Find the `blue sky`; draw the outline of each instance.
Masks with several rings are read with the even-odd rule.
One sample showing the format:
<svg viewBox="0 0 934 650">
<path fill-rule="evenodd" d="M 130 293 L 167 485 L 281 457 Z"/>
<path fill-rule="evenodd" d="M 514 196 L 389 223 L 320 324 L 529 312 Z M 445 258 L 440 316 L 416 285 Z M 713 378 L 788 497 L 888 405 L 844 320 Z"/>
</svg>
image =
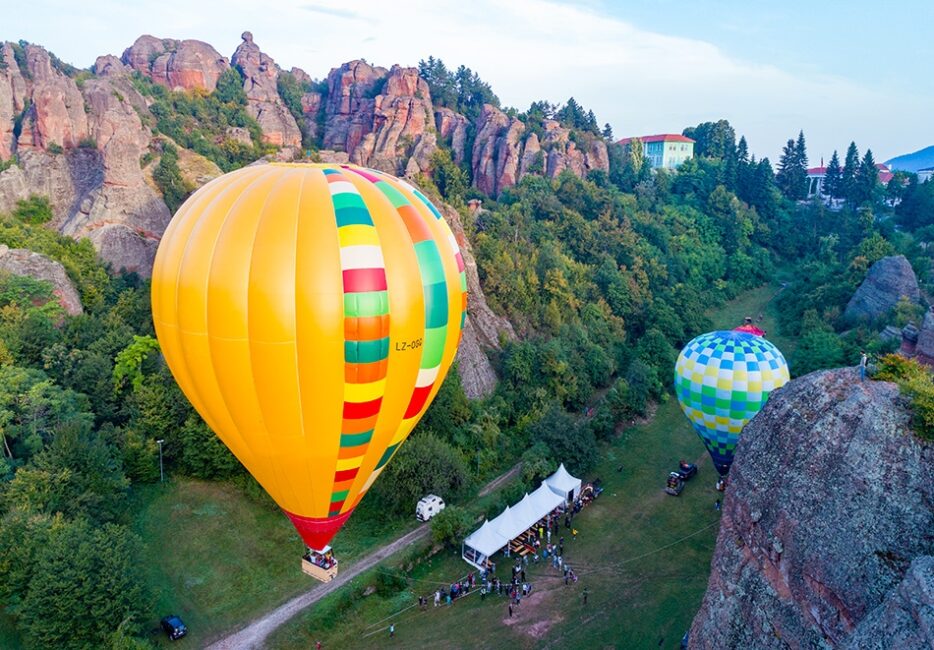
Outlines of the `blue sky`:
<svg viewBox="0 0 934 650">
<path fill-rule="evenodd" d="M 740 2 L 729 0 L 556 1 L 552 0 L 397 0 L 391 3 L 351 0 L 177 0 L 153 2 L 114 0 L 33 0 L 20 11 L 3 11 L 0 40 L 24 39 L 44 45 L 72 64 L 88 67 L 99 54 L 119 54 L 140 34 L 206 40 L 229 58 L 243 30 L 252 30 L 256 42 L 283 67 L 299 66 L 318 78 L 346 60 L 362 57 L 381 65 L 412 65 L 432 54 L 451 65 L 466 64 L 488 80 L 505 104 L 525 108 L 533 100 L 565 101 L 571 95 L 612 125 L 616 136 L 681 131 L 685 126 L 725 117 L 748 138 L 752 152 L 775 159 L 784 141 L 804 128 L 813 164 L 855 139 L 861 151 L 870 146 L 879 160 L 934 144 L 934 47 L 930 31 L 934 21 L 934 3 L 914 0 L 891 4 L 876 2 Z"/>
</svg>

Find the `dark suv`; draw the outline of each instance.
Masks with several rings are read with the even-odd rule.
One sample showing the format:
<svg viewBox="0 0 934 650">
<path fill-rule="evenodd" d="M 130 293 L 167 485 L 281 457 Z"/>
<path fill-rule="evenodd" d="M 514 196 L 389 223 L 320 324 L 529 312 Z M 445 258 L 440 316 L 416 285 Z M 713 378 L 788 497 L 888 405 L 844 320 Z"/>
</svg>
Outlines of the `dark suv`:
<svg viewBox="0 0 934 650">
<path fill-rule="evenodd" d="M 184 637 L 187 633 L 187 628 L 180 618 L 175 615 L 170 615 L 165 617 L 161 621 L 162 630 L 163 629 L 172 641 Z"/>
</svg>

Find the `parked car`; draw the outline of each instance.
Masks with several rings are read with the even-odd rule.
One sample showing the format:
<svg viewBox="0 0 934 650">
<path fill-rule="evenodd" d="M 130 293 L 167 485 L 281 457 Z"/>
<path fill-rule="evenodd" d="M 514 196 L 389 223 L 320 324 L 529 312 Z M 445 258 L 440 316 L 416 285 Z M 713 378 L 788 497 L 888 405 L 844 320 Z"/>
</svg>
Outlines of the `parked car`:
<svg viewBox="0 0 934 650">
<path fill-rule="evenodd" d="M 686 481 L 696 475 L 698 470 L 696 464 L 689 463 L 683 460 L 679 461 L 679 467 L 677 472 L 682 479 L 682 480 Z"/>
<path fill-rule="evenodd" d="M 161 621 L 162 628 L 172 641 L 185 637 L 188 631 L 186 626 L 178 616 L 173 614 L 165 617 Z"/>
<path fill-rule="evenodd" d="M 445 504 L 442 498 L 436 495 L 428 495 L 419 500 L 416 507 L 416 517 L 421 521 L 427 521 L 445 509 Z"/>
</svg>

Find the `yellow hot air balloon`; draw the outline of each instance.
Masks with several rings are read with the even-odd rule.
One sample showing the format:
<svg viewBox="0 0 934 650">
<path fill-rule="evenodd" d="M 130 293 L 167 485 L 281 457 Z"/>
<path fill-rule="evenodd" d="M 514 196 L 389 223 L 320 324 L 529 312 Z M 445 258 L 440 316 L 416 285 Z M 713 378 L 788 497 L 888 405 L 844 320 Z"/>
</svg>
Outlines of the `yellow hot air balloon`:
<svg viewBox="0 0 934 650">
<path fill-rule="evenodd" d="M 189 198 L 172 220 L 159 246 L 152 277 L 153 317 L 162 352 L 178 384 L 202 417 L 287 514 L 310 549 L 324 549 L 428 408 L 454 359 L 466 311 L 466 283 L 463 260 L 454 237 L 438 210 L 413 186 L 382 172 L 347 165 L 269 164 L 241 169 L 212 181 Z"/>
</svg>

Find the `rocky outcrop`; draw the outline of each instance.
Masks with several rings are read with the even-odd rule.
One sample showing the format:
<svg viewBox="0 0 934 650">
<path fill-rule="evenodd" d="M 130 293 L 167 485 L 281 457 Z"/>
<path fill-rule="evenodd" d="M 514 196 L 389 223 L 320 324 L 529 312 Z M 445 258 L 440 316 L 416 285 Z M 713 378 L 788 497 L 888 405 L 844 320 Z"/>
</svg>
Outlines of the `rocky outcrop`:
<svg viewBox="0 0 934 650">
<path fill-rule="evenodd" d="M 774 392 L 763 409 L 744 430 L 736 451 L 708 588 L 690 632 L 691 649 L 752 648 L 922 648 L 934 646 L 931 558 L 934 553 L 934 444 L 922 441 L 912 433 L 910 408 L 893 383 L 859 381 L 855 368 L 811 373 Z"/>
<path fill-rule="evenodd" d="M 894 308 L 903 295 L 917 305 L 920 301 L 920 294 L 916 276 L 908 260 L 901 255 L 882 258 L 871 267 L 865 279 L 848 303 L 844 313 L 845 318 L 852 321 L 872 321 L 885 315 Z"/>
<path fill-rule="evenodd" d="M 453 160 L 458 166 L 465 160 L 468 129 L 470 122 L 468 118 L 448 108 L 441 107 L 435 111 L 435 122 L 438 134 L 442 141 L 451 148 Z"/>
<path fill-rule="evenodd" d="M 22 122 L 22 131 L 17 143 L 17 149 L 47 149 L 54 146 L 73 149 L 88 140 L 88 124 L 82 95 L 74 81 L 54 68 L 48 53 L 43 48 L 29 44 L 24 47 L 31 90 L 29 94 L 31 104 Z"/>
<path fill-rule="evenodd" d="M 497 377 L 489 358 L 487 350 L 500 350 L 500 340 L 513 340 L 517 337 L 509 320 L 494 313 L 487 304 L 479 279 L 476 263 L 459 214 L 454 208 L 443 203 L 438 203 L 445 218 L 453 232 L 465 264 L 468 292 L 468 313 L 457 357 L 459 374 L 465 394 L 472 399 L 486 397 L 495 389 Z"/>
<path fill-rule="evenodd" d="M 265 141 L 276 146 L 297 148 L 301 147 L 302 135 L 298 125 L 279 95 L 277 85 L 279 70 L 273 59 L 263 52 L 254 42 L 251 32 L 243 32 L 241 41 L 230 62 L 239 69 L 244 78 L 244 90 L 248 99 L 247 109 L 260 125 Z"/>
<path fill-rule="evenodd" d="M 201 41 L 189 40 L 159 39 L 148 34 L 137 39 L 130 48 L 124 51 L 121 61 L 127 66 L 150 78 L 155 82 L 174 90 L 201 90 L 213 92 L 221 75 L 230 68 L 229 62 L 210 45 Z"/>
<path fill-rule="evenodd" d="M 22 121 L 22 133 L 15 143 L 19 164 L 0 175 L 0 209 L 11 210 L 17 201 L 35 193 L 48 197 L 53 209 L 53 219 L 49 225 L 66 235 L 91 238 L 106 261 L 116 270 L 123 268 L 145 274 L 149 272 L 157 243 L 171 215 L 158 194 L 146 184 L 138 162 L 151 143 L 149 131 L 142 122 L 139 114 L 146 112 L 146 100 L 136 91 L 113 57 L 99 59 L 97 66 L 106 75 L 85 80 L 80 91 L 75 82 L 54 66 L 48 53 L 39 46 L 28 45 L 24 47 L 28 75 L 20 75 L 24 84 L 16 101 L 30 106 Z M 4 70 L 8 82 L 15 78 L 16 60 Z"/>
<path fill-rule="evenodd" d="M 6 160 L 10 158 L 14 151 L 15 140 L 14 135 L 14 126 L 16 118 L 24 111 L 27 94 L 26 82 L 16 62 L 11 43 L 0 43 L 0 160 Z"/>
<path fill-rule="evenodd" d="M 120 59 L 112 55 L 105 55 L 97 57 L 93 69 L 94 73 L 99 76 L 117 76 L 129 74 L 132 70 L 129 66 L 125 65 Z"/>
<path fill-rule="evenodd" d="M 52 285 L 54 295 L 65 312 L 71 315 L 81 314 L 83 310 L 79 295 L 74 285 L 68 277 L 63 266 L 59 263 L 42 255 L 26 249 L 11 249 L 5 245 L 0 245 L 0 271 L 20 276 L 25 276 L 48 282 Z"/>
<path fill-rule="evenodd" d="M 346 151 L 352 163 L 370 167 L 397 174 L 404 172 L 411 175 L 428 170 L 431 156 L 438 143 L 433 132 L 434 120 L 429 88 L 416 69 L 394 66 L 388 71 L 359 60 L 350 62 L 332 70 L 328 76 L 328 93 L 325 110 L 324 148 Z M 307 103 L 303 97 L 303 109 L 308 116 L 317 113 L 319 98 L 307 96 Z"/>
<path fill-rule="evenodd" d="M 934 312 L 930 308 L 925 315 L 923 320 L 921 329 L 917 334 L 917 338 L 912 349 L 913 355 L 921 362 L 929 366 L 934 366 Z"/>
<path fill-rule="evenodd" d="M 511 118 L 492 105 L 485 105 L 477 122 L 471 162 L 474 183 L 479 190 L 496 197 L 505 189 L 514 186 L 527 174 L 542 174 L 554 179 L 567 169 L 582 179 L 593 170 L 609 171 L 609 162 L 606 144 L 599 138 L 584 133 L 573 137 L 571 131 L 553 120 L 544 120 L 542 139 L 534 132 L 525 137 L 526 126 L 516 118 Z M 452 117 L 445 115 L 443 121 L 451 122 Z M 585 142 L 580 149 L 576 140 Z"/>
</svg>

